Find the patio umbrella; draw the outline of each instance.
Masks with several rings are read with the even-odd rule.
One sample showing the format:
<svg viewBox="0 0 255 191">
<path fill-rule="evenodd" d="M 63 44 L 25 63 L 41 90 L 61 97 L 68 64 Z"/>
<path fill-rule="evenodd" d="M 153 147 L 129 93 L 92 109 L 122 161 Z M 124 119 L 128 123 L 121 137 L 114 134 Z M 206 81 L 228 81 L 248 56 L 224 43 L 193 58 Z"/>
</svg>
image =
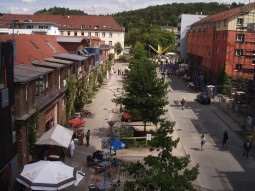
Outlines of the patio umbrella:
<svg viewBox="0 0 255 191">
<path fill-rule="evenodd" d="M 21 172 L 16 178 L 17 181 L 24 185 L 28 188 L 32 190 L 60 190 L 64 188 L 74 184 L 76 181 L 76 169 L 67 165 L 60 161 L 39 161 L 37 162 L 25 165 Z"/>
<path fill-rule="evenodd" d="M 124 142 L 117 139 L 115 138 L 117 137 L 111 137 L 110 142 L 110 149 L 115 150 L 119 150 L 125 148 L 125 143 Z"/>
<path fill-rule="evenodd" d="M 84 124 L 86 122 L 83 120 L 78 118 L 74 118 L 70 120 L 69 119 L 68 123 L 73 126 L 79 126 Z"/>
<path fill-rule="evenodd" d="M 68 148 L 70 143 L 72 139 L 73 134 L 73 130 L 68 129 L 58 124 L 57 125 L 57 126 L 52 128 L 46 132 L 37 140 L 35 144 L 38 145 L 53 145 L 62 147 L 67 148 Z"/>
</svg>

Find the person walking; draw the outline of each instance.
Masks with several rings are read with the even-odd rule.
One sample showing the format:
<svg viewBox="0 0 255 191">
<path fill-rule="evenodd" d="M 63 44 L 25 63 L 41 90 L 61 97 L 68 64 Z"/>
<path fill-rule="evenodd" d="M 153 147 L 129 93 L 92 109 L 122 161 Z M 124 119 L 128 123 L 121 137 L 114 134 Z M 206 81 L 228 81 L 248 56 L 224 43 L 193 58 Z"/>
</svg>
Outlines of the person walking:
<svg viewBox="0 0 255 191">
<path fill-rule="evenodd" d="M 71 159 L 72 158 L 74 154 L 75 146 L 74 142 L 72 139 L 69 145 L 70 155 Z"/>
<path fill-rule="evenodd" d="M 183 110 L 185 106 L 186 102 L 185 98 L 183 97 L 181 101 L 182 109 Z"/>
<path fill-rule="evenodd" d="M 90 130 L 88 130 L 85 136 L 86 140 L 86 144 L 88 148 L 89 145 L 90 137 Z"/>
<path fill-rule="evenodd" d="M 227 148 L 227 141 L 229 137 L 228 138 L 228 134 L 226 130 L 225 129 L 223 136 L 223 147 Z"/>
<path fill-rule="evenodd" d="M 244 151 L 243 156 L 246 156 L 244 157 L 248 158 L 248 156 L 250 149 L 250 143 L 246 141 L 244 144 L 243 149 L 244 147 Z"/>
<path fill-rule="evenodd" d="M 204 134 L 202 134 L 201 139 L 201 151 L 204 151 L 204 146 L 206 141 L 205 138 Z"/>
</svg>

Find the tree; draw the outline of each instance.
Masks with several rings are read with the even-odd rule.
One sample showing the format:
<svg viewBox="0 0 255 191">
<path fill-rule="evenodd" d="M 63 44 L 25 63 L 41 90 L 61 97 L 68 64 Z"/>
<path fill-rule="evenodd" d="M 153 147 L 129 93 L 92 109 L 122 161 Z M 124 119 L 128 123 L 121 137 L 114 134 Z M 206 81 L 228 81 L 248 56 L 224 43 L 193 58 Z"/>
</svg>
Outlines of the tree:
<svg viewBox="0 0 255 191">
<path fill-rule="evenodd" d="M 218 88 L 218 91 L 226 95 L 230 95 L 231 94 L 232 84 L 231 76 L 228 75 L 225 70 L 225 64 L 219 74 L 219 75 L 217 79 L 217 85 L 221 88 Z"/>
<path fill-rule="evenodd" d="M 165 83 L 164 78 L 158 78 L 156 71 L 157 65 L 146 57 L 146 52 L 143 47 L 141 43 L 137 43 L 134 49 L 134 55 L 130 62 L 128 76 L 127 80 L 124 82 L 123 87 L 125 91 L 123 99 L 123 104 L 126 110 L 133 115 L 138 118 L 142 118 L 144 122 L 144 130 L 146 134 L 146 123 L 149 122 L 156 124 L 160 121 L 160 117 L 167 111 L 164 107 L 168 102 L 166 98 L 166 95 L 168 91 L 168 85 Z"/>
<path fill-rule="evenodd" d="M 115 52 L 118 56 L 122 51 L 123 49 L 120 43 L 121 42 L 117 42 L 116 44 L 115 42 L 114 49 Z"/>
<path fill-rule="evenodd" d="M 175 140 L 172 140 L 172 136 L 170 136 L 173 132 L 174 122 L 166 121 L 162 121 L 159 128 L 154 137 L 149 144 L 150 144 L 150 151 L 156 150 L 160 152 L 155 156 L 150 155 L 144 158 L 144 163 L 137 162 L 135 163 L 130 163 L 126 168 L 127 172 L 134 177 L 135 180 L 131 181 L 127 181 L 125 184 L 125 190 L 130 190 L 134 191 L 143 190 L 153 190 L 176 191 L 195 190 L 192 185 L 192 181 L 196 180 L 199 173 L 199 164 L 193 167 L 188 167 L 190 162 L 190 157 L 189 155 L 182 157 L 173 156 L 172 154 L 173 148 L 176 148 L 179 141 L 179 138 Z"/>
</svg>

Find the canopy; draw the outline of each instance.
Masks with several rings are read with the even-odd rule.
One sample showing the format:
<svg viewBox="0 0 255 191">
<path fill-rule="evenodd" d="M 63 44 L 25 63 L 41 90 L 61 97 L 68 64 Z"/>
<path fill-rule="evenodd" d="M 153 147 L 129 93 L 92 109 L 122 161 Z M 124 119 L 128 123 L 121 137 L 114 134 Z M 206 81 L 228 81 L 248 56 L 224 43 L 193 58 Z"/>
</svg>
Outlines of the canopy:
<svg viewBox="0 0 255 191">
<path fill-rule="evenodd" d="M 68 148 L 70 143 L 72 139 L 73 134 L 73 130 L 71 130 L 62 126 L 58 124 L 57 125 L 57 126 L 52 128 L 46 132 L 37 140 L 35 144 L 38 145 L 53 145 L 62 147 L 67 148 Z"/>
<path fill-rule="evenodd" d="M 49 191 L 52 190 L 60 190 L 64 188 L 74 184 L 77 180 L 76 179 L 76 169 L 67 165 L 60 161 L 39 161 L 37 162 L 25 165 L 21 172 L 20 173 L 16 178 L 17 181 L 24 185 L 32 190 L 45 190 Z"/>
<path fill-rule="evenodd" d="M 110 141 L 110 145 L 112 150 L 119 150 L 125 148 L 125 143 L 124 142 L 117 139 L 115 138 L 117 137 L 111 137 Z"/>
<path fill-rule="evenodd" d="M 68 123 L 73 126 L 79 126 L 84 124 L 86 122 L 82 119 L 76 118 L 74 118 L 70 120 L 69 119 Z"/>
</svg>

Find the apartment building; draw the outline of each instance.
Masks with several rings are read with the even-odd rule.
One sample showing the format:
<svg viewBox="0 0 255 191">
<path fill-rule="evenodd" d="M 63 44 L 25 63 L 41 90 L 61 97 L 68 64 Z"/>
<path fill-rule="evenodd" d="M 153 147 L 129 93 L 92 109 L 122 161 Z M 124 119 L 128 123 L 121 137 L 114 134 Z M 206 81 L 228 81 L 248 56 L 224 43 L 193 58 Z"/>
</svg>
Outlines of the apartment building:
<svg viewBox="0 0 255 191">
<path fill-rule="evenodd" d="M 196 22 L 206 17 L 206 15 L 202 15 L 202 13 L 200 14 L 195 14 L 197 15 L 191 14 L 182 14 L 178 16 L 178 24 L 177 39 L 176 37 L 177 43 L 177 53 L 182 61 L 186 61 L 187 59 L 187 33 L 189 29 L 190 25 L 191 25 Z"/>
<path fill-rule="evenodd" d="M 15 178 L 18 171 L 17 146 L 16 131 L 14 123 L 14 118 L 13 116 L 15 111 L 13 105 L 14 107 L 14 87 L 13 82 L 14 78 L 13 69 L 13 60 L 15 53 L 14 45 L 12 42 L 4 41 L 0 40 L 0 55 L 1 59 L 0 64 L 0 154 L 1 152 L 0 159 L 0 190 L 12 190 L 12 191 L 16 190 L 14 184 L 15 186 Z"/>
<path fill-rule="evenodd" d="M 251 3 L 240 7 L 231 9 L 217 14 L 211 15 L 191 25 L 191 26 L 188 32 L 188 52 L 190 60 L 194 65 L 198 71 L 203 73 L 207 79 L 214 82 L 224 65 L 226 73 L 236 79 L 240 77 L 245 78 L 253 78 L 254 72 L 254 52 L 255 44 L 254 46 L 255 37 L 254 33 L 255 29 L 254 25 L 255 21 L 255 3 Z"/>
<path fill-rule="evenodd" d="M 101 38 L 102 44 L 108 44 L 111 48 L 110 52 L 114 53 L 113 47 L 118 41 L 124 48 L 124 42 L 125 32 L 124 28 L 119 25 L 113 18 L 112 16 L 93 16 L 85 15 L 87 16 L 75 15 L 26 15 L 4 14 L 0 19 L 0 34 L 36 34 L 41 33 L 39 34 L 57 35 L 73 37 L 73 36 L 84 37 L 96 37 Z"/>
</svg>

